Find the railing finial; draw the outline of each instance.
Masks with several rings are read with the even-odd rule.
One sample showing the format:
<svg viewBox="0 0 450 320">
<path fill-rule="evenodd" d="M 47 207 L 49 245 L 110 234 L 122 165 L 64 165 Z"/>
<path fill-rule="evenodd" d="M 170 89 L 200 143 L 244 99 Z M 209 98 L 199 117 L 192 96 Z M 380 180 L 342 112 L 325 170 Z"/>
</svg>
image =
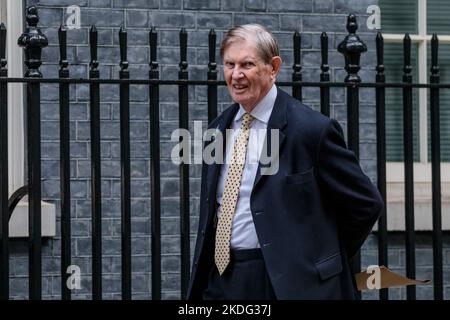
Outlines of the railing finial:
<svg viewBox="0 0 450 320">
<path fill-rule="evenodd" d="M 24 48 L 25 52 L 25 63 L 28 69 L 25 74 L 25 77 L 43 77 L 39 69 L 39 68 L 42 63 L 41 57 L 42 49 L 48 45 L 48 39 L 41 31 L 37 26 L 39 19 L 37 7 L 31 6 L 26 9 L 26 19 L 28 26 L 23 34 L 19 37 L 18 41 L 18 45 Z"/>
<path fill-rule="evenodd" d="M 211 27 L 209 34 L 208 41 L 209 39 L 208 45 L 209 43 L 209 55 L 208 72 L 217 72 L 216 70 L 217 66 L 216 59 L 216 34 L 215 30 Z"/>
<path fill-rule="evenodd" d="M 345 61 L 345 70 L 349 73 L 345 79 L 346 82 L 360 82 L 361 80 L 357 73 L 360 69 L 360 57 L 362 53 L 367 51 L 367 47 L 363 41 L 355 33 L 358 27 L 357 25 L 356 16 L 353 14 L 349 14 L 347 21 L 347 29 L 349 33 L 342 42 L 338 45 L 338 52 L 344 55 Z"/>
<path fill-rule="evenodd" d="M 7 76 L 7 72 L 6 67 L 7 63 L 6 56 L 6 28 L 5 26 L 2 22 L 0 25 L 0 76 Z"/>
<path fill-rule="evenodd" d="M 187 32 L 185 28 L 182 28 L 180 32 L 180 63 L 179 61 L 180 72 L 182 72 L 186 71 L 188 67 L 187 58 L 187 36 L 188 38 Z"/>
<path fill-rule="evenodd" d="M 95 25 L 92 25 L 89 32 L 89 41 L 91 58 L 90 63 L 90 77 L 94 78 L 98 78 L 99 76 L 99 71 L 98 69 L 99 63 L 97 59 L 98 47 L 98 33 L 96 28 Z"/>
<path fill-rule="evenodd" d="M 127 59 L 127 32 L 123 25 L 122 25 L 119 31 L 119 35 L 120 53 L 120 65 L 121 71 L 127 71 L 129 65 Z"/>
<path fill-rule="evenodd" d="M 150 61 L 149 65 L 150 65 L 151 72 L 156 72 L 158 71 L 157 52 L 157 34 L 156 27 L 152 26 L 149 32 L 150 55 Z"/>
<path fill-rule="evenodd" d="M 347 25 L 346 27 L 347 31 L 351 34 L 354 34 L 356 31 L 358 27 L 356 17 L 354 14 L 349 14 L 347 21 Z"/>
<path fill-rule="evenodd" d="M 36 6 L 31 6 L 26 9 L 26 18 L 27 24 L 31 27 L 37 27 L 37 24 L 39 21 L 38 11 Z"/>
</svg>

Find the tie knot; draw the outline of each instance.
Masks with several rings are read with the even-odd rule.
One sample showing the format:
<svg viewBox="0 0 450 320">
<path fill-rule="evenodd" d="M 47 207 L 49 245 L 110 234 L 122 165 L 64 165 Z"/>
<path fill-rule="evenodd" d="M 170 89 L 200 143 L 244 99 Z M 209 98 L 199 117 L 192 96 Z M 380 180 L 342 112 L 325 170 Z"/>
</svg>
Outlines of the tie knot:
<svg viewBox="0 0 450 320">
<path fill-rule="evenodd" d="M 250 125 L 254 118 L 251 114 L 247 113 L 244 113 L 243 118 L 242 124 L 242 128 L 244 128 L 248 129 L 250 126 Z"/>
</svg>

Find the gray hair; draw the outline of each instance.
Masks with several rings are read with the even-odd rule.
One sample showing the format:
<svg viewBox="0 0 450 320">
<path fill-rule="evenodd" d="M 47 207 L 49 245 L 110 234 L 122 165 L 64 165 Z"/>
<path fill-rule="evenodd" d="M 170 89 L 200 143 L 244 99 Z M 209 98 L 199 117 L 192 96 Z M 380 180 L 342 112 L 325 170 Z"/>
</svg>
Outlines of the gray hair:
<svg viewBox="0 0 450 320">
<path fill-rule="evenodd" d="M 262 26 L 258 24 L 248 24 L 234 27 L 228 31 L 223 40 L 221 44 L 220 53 L 223 58 L 226 49 L 233 43 L 237 41 L 248 40 L 252 40 L 254 41 L 260 57 L 263 61 L 267 64 L 271 63 L 273 57 L 279 56 L 279 49 L 278 44 L 275 38 L 267 29 Z"/>
</svg>

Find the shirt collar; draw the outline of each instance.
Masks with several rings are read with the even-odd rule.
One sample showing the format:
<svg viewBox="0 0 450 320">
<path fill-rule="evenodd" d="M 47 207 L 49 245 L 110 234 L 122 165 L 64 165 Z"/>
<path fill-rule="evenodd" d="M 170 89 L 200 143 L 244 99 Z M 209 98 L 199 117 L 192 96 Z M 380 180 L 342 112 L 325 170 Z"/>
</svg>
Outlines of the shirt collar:
<svg viewBox="0 0 450 320">
<path fill-rule="evenodd" d="M 274 106 L 275 100 L 276 100 L 277 92 L 276 85 L 274 84 L 266 95 L 253 109 L 250 113 L 254 118 L 266 124 L 267 124 Z M 243 116 L 246 112 L 244 108 L 243 108 L 241 104 L 234 120 L 236 122 L 241 121 Z"/>
</svg>

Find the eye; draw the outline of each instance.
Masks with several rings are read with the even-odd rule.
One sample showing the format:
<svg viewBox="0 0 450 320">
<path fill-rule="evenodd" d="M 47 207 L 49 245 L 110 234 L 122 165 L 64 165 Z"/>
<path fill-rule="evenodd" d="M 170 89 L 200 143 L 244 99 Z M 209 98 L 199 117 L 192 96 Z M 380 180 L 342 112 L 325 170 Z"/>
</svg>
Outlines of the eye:
<svg viewBox="0 0 450 320">
<path fill-rule="evenodd" d="M 253 67 L 255 65 L 254 63 L 250 61 L 247 61 L 243 63 L 243 67 L 248 69 L 249 68 Z"/>
<path fill-rule="evenodd" d="M 234 68 L 234 63 L 230 62 L 225 62 L 225 67 L 230 69 Z"/>
</svg>

